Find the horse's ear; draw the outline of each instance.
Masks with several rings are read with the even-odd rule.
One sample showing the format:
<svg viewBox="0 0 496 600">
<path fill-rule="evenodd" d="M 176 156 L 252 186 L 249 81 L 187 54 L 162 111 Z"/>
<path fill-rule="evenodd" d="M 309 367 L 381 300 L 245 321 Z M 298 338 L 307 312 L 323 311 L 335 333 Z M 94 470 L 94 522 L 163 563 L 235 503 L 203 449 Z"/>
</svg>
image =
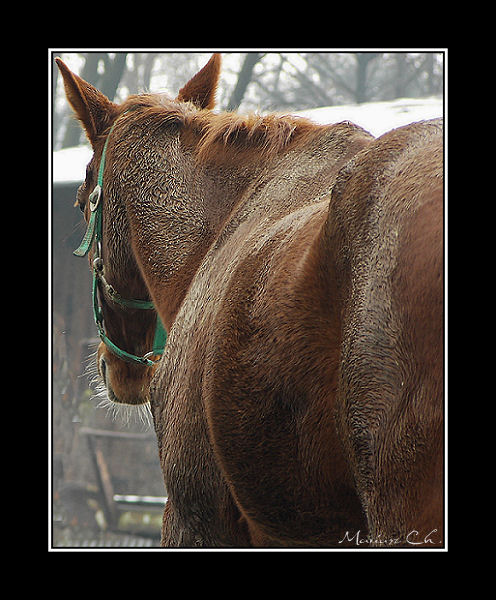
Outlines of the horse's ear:
<svg viewBox="0 0 496 600">
<path fill-rule="evenodd" d="M 93 86 L 72 72 L 59 57 L 55 59 L 63 79 L 66 96 L 77 117 L 81 122 L 88 138 L 91 144 L 93 145 L 98 136 L 110 125 L 118 109 L 117 105 L 108 100 L 109 99 Z"/>
<path fill-rule="evenodd" d="M 215 53 L 204 67 L 195 75 L 189 81 L 179 92 L 177 100 L 182 101 L 190 101 L 200 108 L 207 109 L 212 109 L 215 105 L 215 96 L 220 72 L 221 62 L 221 57 L 219 53 Z"/>
</svg>

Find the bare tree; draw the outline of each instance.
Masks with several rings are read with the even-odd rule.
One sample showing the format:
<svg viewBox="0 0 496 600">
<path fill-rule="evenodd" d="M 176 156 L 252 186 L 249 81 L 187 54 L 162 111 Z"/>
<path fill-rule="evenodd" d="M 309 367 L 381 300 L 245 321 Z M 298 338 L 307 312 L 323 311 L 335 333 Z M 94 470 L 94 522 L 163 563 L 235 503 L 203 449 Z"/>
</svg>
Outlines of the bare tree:
<svg viewBox="0 0 496 600">
<path fill-rule="evenodd" d="M 248 52 L 241 54 L 226 54 L 219 92 L 220 106 L 228 110 L 300 110 L 314 107 L 440 94 L 443 90 L 443 52 Z M 84 59 L 79 75 L 97 87 L 111 99 L 122 99 L 130 93 L 165 90 L 173 94 L 206 63 L 211 53 L 157 53 L 153 52 L 135 53 L 120 52 L 114 53 L 90 52 L 78 55 Z M 77 145 L 83 141 L 80 127 L 69 118 L 70 111 L 64 104 L 64 118 L 55 120 L 55 127 L 61 122 L 64 132 L 62 147 Z M 54 93 L 61 94 L 57 73 L 53 82 Z"/>
<path fill-rule="evenodd" d="M 252 76 L 255 65 L 260 61 L 264 54 L 262 53 L 252 52 L 254 53 L 247 53 L 238 76 L 237 82 L 231 95 L 227 107 L 227 111 L 233 111 L 238 108 L 242 101 L 248 86 L 252 80 Z"/>
<path fill-rule="evenodd" d="M 113 59 L 107 52 L 102 55 L 104 70 L 99 80 L 98 86 L 100 90 L 109 100 L 113 101 L 122 78 L 126 66 L 127 52 L 115 53 Z"/>
<path fill-rule="evenodd" d="M 355 53 L 356 67 L 356 83 L 354 93 L 354 99 L 356 103 L 362 103 L 368 100 L 367 87 L 368 81 L 367 76 L 368 68 L 370 62 L 378 58 L 382 54 L 376 53 L 366 52 L 368 53 Z"/>
</svg>

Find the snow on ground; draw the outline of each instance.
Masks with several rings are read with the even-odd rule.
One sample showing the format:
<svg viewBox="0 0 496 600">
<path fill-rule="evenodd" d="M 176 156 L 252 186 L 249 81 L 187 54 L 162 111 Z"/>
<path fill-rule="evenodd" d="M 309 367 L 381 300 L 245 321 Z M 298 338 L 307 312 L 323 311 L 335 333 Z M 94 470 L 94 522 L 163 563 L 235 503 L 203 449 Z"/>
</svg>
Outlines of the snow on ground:
<svg viewBox="0 0 496 600">
<path fill-rule="evenodd" d="M 375 136 L 381 135 L 387 131 L 405 125 L 409 123 L 443 116 L 443 99 L 435 97 L 428 98 L 402 98 L 391 101 L 377 102 L 349 105 L 325 107 L 295 112 L 294 114 L 306 117 L 320 124 L 327 124 L 348 120 L 364 128 Z M 80 182 L 84 179 L 86 166 L 92 155 L 90 146 L 80 146 L 53 152 L 53 182 Z"/>
<path fill-rule="evenodd" d="M 441 98 L 430 97 L 428 98 L 403 98 L 389 101 L 327 107 L 300 111 L 294 114 L 306 117 L 319 124 L 328 124 L 348 120 L 364 128 L 376 137 L 392 129 L 414 122 L 443 116 L 443 102 Z"/>
<path fill-rule="evenodd" d="M 52 164 L 53 170 L 53 180 L 55 183 L 70 182 L 82 182 L 85 177 L 86 166 L 91 159 L 93 153 L 90 145 L 71 147 L 54 152 Z"/>
</svg>

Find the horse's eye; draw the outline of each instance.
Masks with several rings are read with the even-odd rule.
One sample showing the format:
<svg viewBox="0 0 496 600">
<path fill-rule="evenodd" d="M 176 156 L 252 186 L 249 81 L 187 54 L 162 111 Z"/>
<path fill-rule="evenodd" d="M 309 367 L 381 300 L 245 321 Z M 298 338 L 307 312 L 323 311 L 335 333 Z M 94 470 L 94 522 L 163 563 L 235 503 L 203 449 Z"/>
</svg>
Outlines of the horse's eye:
<svg viewBox="0 0 496 600">
<path fill-rule="evenodd" d="M 85 202 L 81 201 L 81 197 L 83 190 L 85 184 L 83 183 L 78 189 L 76 195 L 76 203 L 81 211 L 82 212 L 84 212 L 85 206 Z"/>
</svg>

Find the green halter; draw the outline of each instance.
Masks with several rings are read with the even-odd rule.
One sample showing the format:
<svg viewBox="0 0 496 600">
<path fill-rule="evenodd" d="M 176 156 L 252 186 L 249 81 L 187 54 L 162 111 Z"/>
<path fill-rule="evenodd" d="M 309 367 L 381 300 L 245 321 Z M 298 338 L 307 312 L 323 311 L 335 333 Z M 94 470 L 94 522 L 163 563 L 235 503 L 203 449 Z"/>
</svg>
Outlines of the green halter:
<svg viewBox="0 0 496 600">
<path fill-rule="evenodd" d="M 127 362 L 136 363 L 146 366 L 153 366 L 156 362 L 147 357 L 152 356 L 160 356 L 164 351 L 167 334 L 157 312 L 157 318 L 154 341 L 152 350 L 141 357 L 129 353 L 116 346 L 106 335 L 103 325 L 103 313 L 98 303 L 98 280 L 102 284 L 105 291 L 112 301 L 127 308 L 155 310 L 154 304 L 150 301 L 128 299 L 122 298 L 110 284 L 105 280 L 103 262 L 101 257 L 102 223 L 103 206 L 102 202 L 103 176 L 106 152 L 109 138 L 115 123 L 107 136 L 100 161 L 97 184 L 89 197 L 90 209 L 90 217 L 86 231 L 80 246 L 72 253 L 80 258 L 86 256 L 92 246 L 96 243 L 93 265 L 92 299 L 94 320 L 100 337 L 110 351 L 119 358 Z"/>
</svg>

